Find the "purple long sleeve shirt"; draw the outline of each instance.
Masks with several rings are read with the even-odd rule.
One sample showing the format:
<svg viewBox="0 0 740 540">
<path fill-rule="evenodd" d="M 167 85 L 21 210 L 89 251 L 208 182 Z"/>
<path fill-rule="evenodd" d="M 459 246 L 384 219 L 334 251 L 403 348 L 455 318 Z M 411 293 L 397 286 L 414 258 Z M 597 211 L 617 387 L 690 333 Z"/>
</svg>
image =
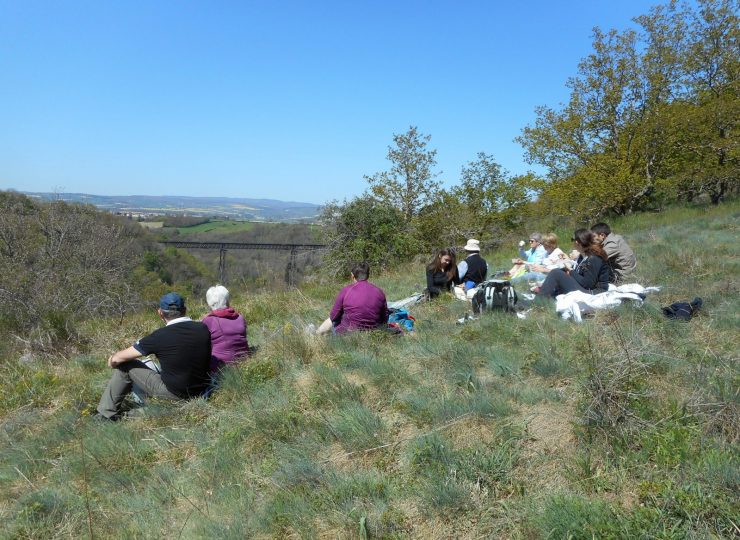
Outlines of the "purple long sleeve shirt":
<svg viewBox="0 0 740 540">
<path fill-rule="evenodd" d="M 230 308 L 216 310 L 209 313 L 202 321 L 208 328 L 211 334 L 212 348 L 212 356 L 221 361 L 227 363 L 232 362 L 236 359 L 247 355 L 249 351 L 246 333 L 246 323 L 241 314 Z"/>
<path fill-rule="evenodd" d="M 381 289 L 365 280 L 361 280 L 345 287 L 339 292 L 329 316 L 335 326 L 335 330 L 339 334 L 354 330 L 362 330 L 385 326 L 388 319 L 388 309 L 385 295 Z"/>
</svg>

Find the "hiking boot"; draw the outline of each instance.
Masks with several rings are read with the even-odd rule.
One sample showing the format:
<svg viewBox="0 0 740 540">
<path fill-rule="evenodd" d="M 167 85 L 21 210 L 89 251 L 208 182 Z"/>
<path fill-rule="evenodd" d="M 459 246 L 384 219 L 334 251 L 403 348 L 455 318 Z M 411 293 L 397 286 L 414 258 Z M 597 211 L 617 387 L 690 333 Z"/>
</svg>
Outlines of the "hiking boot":
<svg viewBox="0 0 740 540">
<path fill-rule="evenodd" d="M 118 415 L 115 415 L 111 417 L 107 417 L 99 413 L 97 413 L 91 417 L 93 421 L 100 423 L 104 423 L 115 422 L 119 421 L 122 418 Z"/>
</svg>

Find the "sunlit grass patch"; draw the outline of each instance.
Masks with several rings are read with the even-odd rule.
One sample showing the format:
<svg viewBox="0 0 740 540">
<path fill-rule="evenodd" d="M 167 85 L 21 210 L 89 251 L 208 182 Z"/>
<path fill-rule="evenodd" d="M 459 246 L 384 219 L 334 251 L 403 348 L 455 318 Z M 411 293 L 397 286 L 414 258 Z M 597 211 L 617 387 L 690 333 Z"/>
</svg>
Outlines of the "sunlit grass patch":
<svg viewBox="0 0 740 540">
<path fill-rule="evenodd" d="M 384 439 L 386 428 L 381 418 L 375 413 L 359 403 L 348 403 L 335 411 L 330 418 L 331 433 L 336 436 L 347 451 L 355 451 L 368 449 L 381 445 Z"/>
<path fill-rule="evenodd" d="M 460 381 L 463 386 L 452 390 L 431 386 L 422 386 L 412 391 L 408 391 L 398 397 L 395 406 L 399 411 L 409 416 L 418 426 L 433 425 L 467 415 L 471 415 L 483 418 L 502 418 L 512 413 L 514 408 L 497 392 L 492 384 L 482 384 L 471 377 Z"/>
<path fill-rule="evenodd" d="M 264 533 L 268 533 L 274 537 L 286 537 L 313 538 L 315 529 L 314 519 L 316 515 L 316 511 L 311 503 L 309 495 L 303 492 L 294 492 L 281 490 L 271 497 L 258 512 L 257 519 L 257 525 Z"/>
<path fill-rule="evenodd" d="M 62 382 L 55 373 L 52 366 L 46 361 L 42 360 L 27 364 L 13 360 L 0 363 L 0 390 L 4 398 L 0 401 L 0 414 L 7 414 L 21 407 L 42 407 L 48 405 L 57 398 L 58 393 L 63 390 Z"/>
<path fill-rule="evenodd" d="M 0 481 L 3 485 L 7 482 L 25 481 L 32 484 L 37 476 L 42 476 L 55 466 L 55 461 L 63 451 L 64 447 L 76 438 L 75 427 L 78 415 L 69 411 L 60 412 L 46 416 L 43 411 L 30 408 L 15 415 L 13 419 L 4 423 L 0 432 L 0 441 L 3 446 L 3 466 L 0 470 Z"/>
<path fill-rule="evenodd" d="M 63 536 L 76 536 L 80 531 L 81 508 L 78 501 L 66 495 L 55 489 L 45 488 L 25 494 L 17 502 L 13 523 L 5 533 L 14 538 L 49 538 Z"/>
<path fill-rule="evenodd" d="M 325 341 L 318 336 L 307 334 L 304 328 L 287 322 L 282 328 L 269 336 L 267 342 L 260 348 L 260 355 L 263 357 L 290 363 L 309 364 L 318 358 L 323 356 L 326 345 Z"/>
<path fill-rule="evenodd" d="M 348 381 L 342 372 L 335 368 L 328 366 L 318 365 L 313 367 L 314 380 L 310 392 L 309 396 L 311 404 L 320 407 L 335 407 L 346 401 L 359 401 L 365 390 L 364 388 Z"/>
<path fill-rule="evenodd" d="M 714 448 L 705 451 L 701 457 L 699 471 L 708 483 L 720 486 L 728 491 L 728 493 L 738 493 L 740 490 L 740 451 L 736 448 L 728 447 L 726 448 Z"/>
<path fill-rule="evenodd" d="M 245 400 L 249 404 L 251 394 L 260 386 L 272 381 L 285 371 L 285 367 L 279 359 L 260 356 L 248 359 L 236 365 L 224 368 L 220 375 L 219 387 L 210 398 L 213 403 L 218 406 L 226 406 L 230 404 L 239 403 L 242 408 Z"/>
<path fill-rule="evenodd" d="M 531 405 L 543 402 L 558 402 L 563 399 L 563 395 L 558 389 L 548 387 L 544 385 L 520 384 L 512 384 L 505 387 L 499 385 L 502 391 L 516 403 L 521 403 Z"/>
<path fill-rule="evenodd" d="M 384 394 L 388 395 L 413 383 L 414 379 L 408 370 L 408 366 L 404 363 L 404 359 L 395 358 L 391 359 L 381 358 L 361 354 L 351 358 L 351 363 L 347 364 L 347 367 L 355 368 L 366 377 L 377 388 L 381 390 Z"/>
<path fill-rule="evenodd" d="M 547 500 L 544 507 L 535 517 L 535 525 L 537 532 L 537 536 L 543 537 L 591 540 L 595 538 L 618 538 L 625 537 L 625 531 L 619 519 L 619 514 L 608 504 L 599 500 L 594 501 L 574 495 L 558 495 Z"/>
<path fill-rule="evenodd" d="M 417 479 L 422 504 L 437 512 L 450 511 L 463 511 L 472 506 L 482 497 L 497 496 L 503 493 L 510 493 L 512 488 L 512 472 L 518 459 L 518 438 L 497 438 L 489 445 L 478 442 L 468 447 L 457 449 L 450 440 L 436 432 L 415 438 L 408 444 L 405 453 L 405 460 L 410 470 Z"/>
<path fill-rule="evenodd" d="M 384 474 L 371 470 L 360 470 L 346 474 L 336 475 L 329 487 L 330 495 L 332 502 L 345 511 L 351 512 L 359 505 L 367 505 L 376 503 L 380 501 L 387 501 L 392 494 L 393 487 L 390 480 Z"/>
<path fill-rule="evenodd" d="M 270 382 L 256 389 L 250 396 L 250 402 L 256 430 L 267 440 L 286 441 L 301 437 L 309 430 L 322 434 L 325 430 L 320 422 L 313 416 L 307 414 L 299 398 L 290 389 L 274 382 Z"/>
</svg>

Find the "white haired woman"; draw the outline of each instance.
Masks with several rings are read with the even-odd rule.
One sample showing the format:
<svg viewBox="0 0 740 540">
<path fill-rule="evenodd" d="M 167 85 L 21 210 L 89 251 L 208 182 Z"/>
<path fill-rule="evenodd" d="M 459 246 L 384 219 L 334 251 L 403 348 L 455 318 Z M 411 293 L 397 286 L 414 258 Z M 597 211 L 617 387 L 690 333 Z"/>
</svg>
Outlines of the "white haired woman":
<svg viewBox="0 0 740 540">
<path fill-rule="evenodd" d="M 206 300 L 211 310 L 202 321 L 209 329 L 211 336 L 212 354 L 211 371 L 216 371 L 225 365 L 239 360 L 249 354 L 246 323 L 242 315 L 229 306 L 230 293 L 223 285 L 216 285 L 208 289 L 206 293 Z"/>
<path fill-rule="evenodd" d="M 535 232 L 529 235 L 529 249 L 525 250 L 523 240 L 519 245 L 519 253 L 520 257 L 512 259 L 513 266 L 509 272 L 510 278 L 516 278 L 527 271 L 527 266 L 532 264 L 541 265 L 544 258 L 548 255 L 542 243 L 542 236 L 539 232 Z"/>
</svg>

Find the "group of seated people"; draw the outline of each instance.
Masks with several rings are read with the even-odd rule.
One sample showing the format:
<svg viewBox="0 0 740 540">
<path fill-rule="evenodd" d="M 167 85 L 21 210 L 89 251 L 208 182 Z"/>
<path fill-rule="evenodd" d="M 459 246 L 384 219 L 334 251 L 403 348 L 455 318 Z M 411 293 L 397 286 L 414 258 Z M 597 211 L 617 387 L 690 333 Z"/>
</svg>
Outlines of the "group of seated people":
<svg viewBox="0 0 740 540">
<path fill-rule="evenodd" d="M 113 373 L 97 406 L 97 419 L 115 421 L 121 418 L 125 399 L 135 386 L 138 396 L 174 400 L 182 400 L 204 395 L 223 366 L 247 357 L 249 353 L 246 323 L 242 315 L 229 305 L 229 291 L 220 285 L 207 289 L 206 300 L 211 310 L 199 323 L 188 317 L 184 299 L 177 293 L 169 293 L 161 297 L 157 314 L 166 325 L 156 330 L 133 345 L 110 356 L 107 362 Z M 386 325 L 389 314 L 386 298 L 382 290 L 368 281 L 370 271 L 368 263 L 359 263 L 351 269 L 351 283 L 340 291 L 328 318 L 318 329 L 319 334 L 335 333 L 340 334 L 356 330 L 372 329 Z M 139 358 L 155 354 L 160 366 L 144 362 Z"/>
<path fill-rule="evenodd" d="M 534 287 L 533 292 L 543 297 L 553 297 L 575 291 L 579 291 L 591 294 L 598 294 L 607 291 L 610 283 L 618 285 L 633 275 L 636 268 L 636 258 L 634 253 L 621 235 L 613 234 L 606 223 L 597 223 L 589 229 L 577 229 L 572 238 L 574 250 L 570 258 L 560 255 L 553 259 L 554 249 L 548 256 L 550 262 L 539 266 L 533 265 L 535 271 L 543 271 L 547 274 L 541 286 Z"/>
<path fill-rule="evenodd" d="M 472 290 L 479 284 L 485 280 L 488 272 L 487 262 L 480 255 L 480 242 L 475 239 L 469 239 L 465 246 L 466 258 L 457 263 L 455 250 L 448 248 L 440 250 L 426 269 L 426 275 L 427 287 L 426 292 L 430 299 L 437 298 L 443 290 L 449 292 L 454 291 L 456 297 L 466 300 L 466 292 Z"/>
<path fill-rule="evenodd" d="M 534 232 L 529 237 L 529 248 L 525 249 L 524 241 L 519 244 L 519 258 L 511 259 L 514 265 L 511 269 L 496 276 L 514 282 L 542 282 L 531 290 L 542 297 L 552 297 L 577 290 L 594 294 L 607 291 L 609 283 L 619 284 L 632 274 L 636 267 L 636 258 L 632 250 L 621 236 L 612 233 L 610 227 L 604 223 L 597 223 L 589 229 L 577 229 L 571 239 L 574 248 L 570 255 L 566 255 L 558 246 L 558 237 L 552 233 L 544 235 Z M 469 299 L 471 291 L 486 279 L 487 271 L 486 261 L 480 257 L 480 242 L 471 238 L 465 246 L 466 259 L 456 266 L 455 250 L 449 249 L 440 250 L 426 269 L 427 293 L 430 298 L 434 298 L 444 291 L 454 291 L 456 298 Z"/>
<path fill-rule="evenodd" d="M 225 287 L 218 285 L 207 290 L 206 300 L 211 310 L 199 323 L 188 317 L 184 300 L 179 294 L 172 292 L 165 295 L 160 299 L 157 315 L 166 324 L 127 348 L 112 354 L 107 362 L 113 373 L 97 406 L 97 419 L 115 421 L 121 418 L 124 400 L 136 385 L 137 396 L 174 400 L 182 400 L 203 395 L 212 384 L 214 375 L 225 365 L 238 361 L 249 354 L 246 322 L 241 314 L 229 306 L 230 294 Z M 140 358 L 152 354 L 156 355 L 160 366 L 142 362 Z"/>
<path fill-rule="evenodd" d="M 113 372 L 97 407 L 98 419 L 115 421 L 121 417 L 124 400 L 136 385 L 139 395 L 172 400 L 181 400 L 203 395 L 212 384 L 214 375 L 224 366 L 248 356 L 247 326 L 243 316 L 229 306 L 229 291 L 220 285 L 209 288 L 205 298 L 211 310 L 200 322 L 188 318 L 184 299 L 177 293 L 169 293 L 161 297 L 157 313 L 165 325 L 128 347 L 111 355 L 107 363 Z M 610 282 L 621 282 L 635 270 L 636 262 L 634 254 L 621 236 L 612 234 L 607 224 L 599 223 L 588 229 L 577 229 L 572 237 L 576 259 L 569 257 L 557 247 L 557 237 L 553 234 L 542 236 L 538 233 L 530 234 L 528 251 L 520 244 L 520 257 L 513 260 L 514 265 L 509 276 L 513 280 L 544 280 L 532 290 L 542 298 L 575 291 L 596 294 L 607 290 Z M 350 275 L 351 283 L 342 289 L 337 296 L 329 316 L 315 332 L 320 335 L 386 327 L 389 311 L 385 294 L 380 288 L 369 282 L 370 270 L 367 262 L 353 266 Z M 454 292 L 457 298 L 468 299 L 477 286 L 486 280 L 488 265 L 480 255 L 480 241 L 471 238 L 465 245 L 466 258 L 457 263 L 454 249 L 441 249 L 426 268 L 427 292 L 431 300 L 444 292 Z M 155 354 L 161 365 L 155 370 L 139 358 Z"/>
</svg>

